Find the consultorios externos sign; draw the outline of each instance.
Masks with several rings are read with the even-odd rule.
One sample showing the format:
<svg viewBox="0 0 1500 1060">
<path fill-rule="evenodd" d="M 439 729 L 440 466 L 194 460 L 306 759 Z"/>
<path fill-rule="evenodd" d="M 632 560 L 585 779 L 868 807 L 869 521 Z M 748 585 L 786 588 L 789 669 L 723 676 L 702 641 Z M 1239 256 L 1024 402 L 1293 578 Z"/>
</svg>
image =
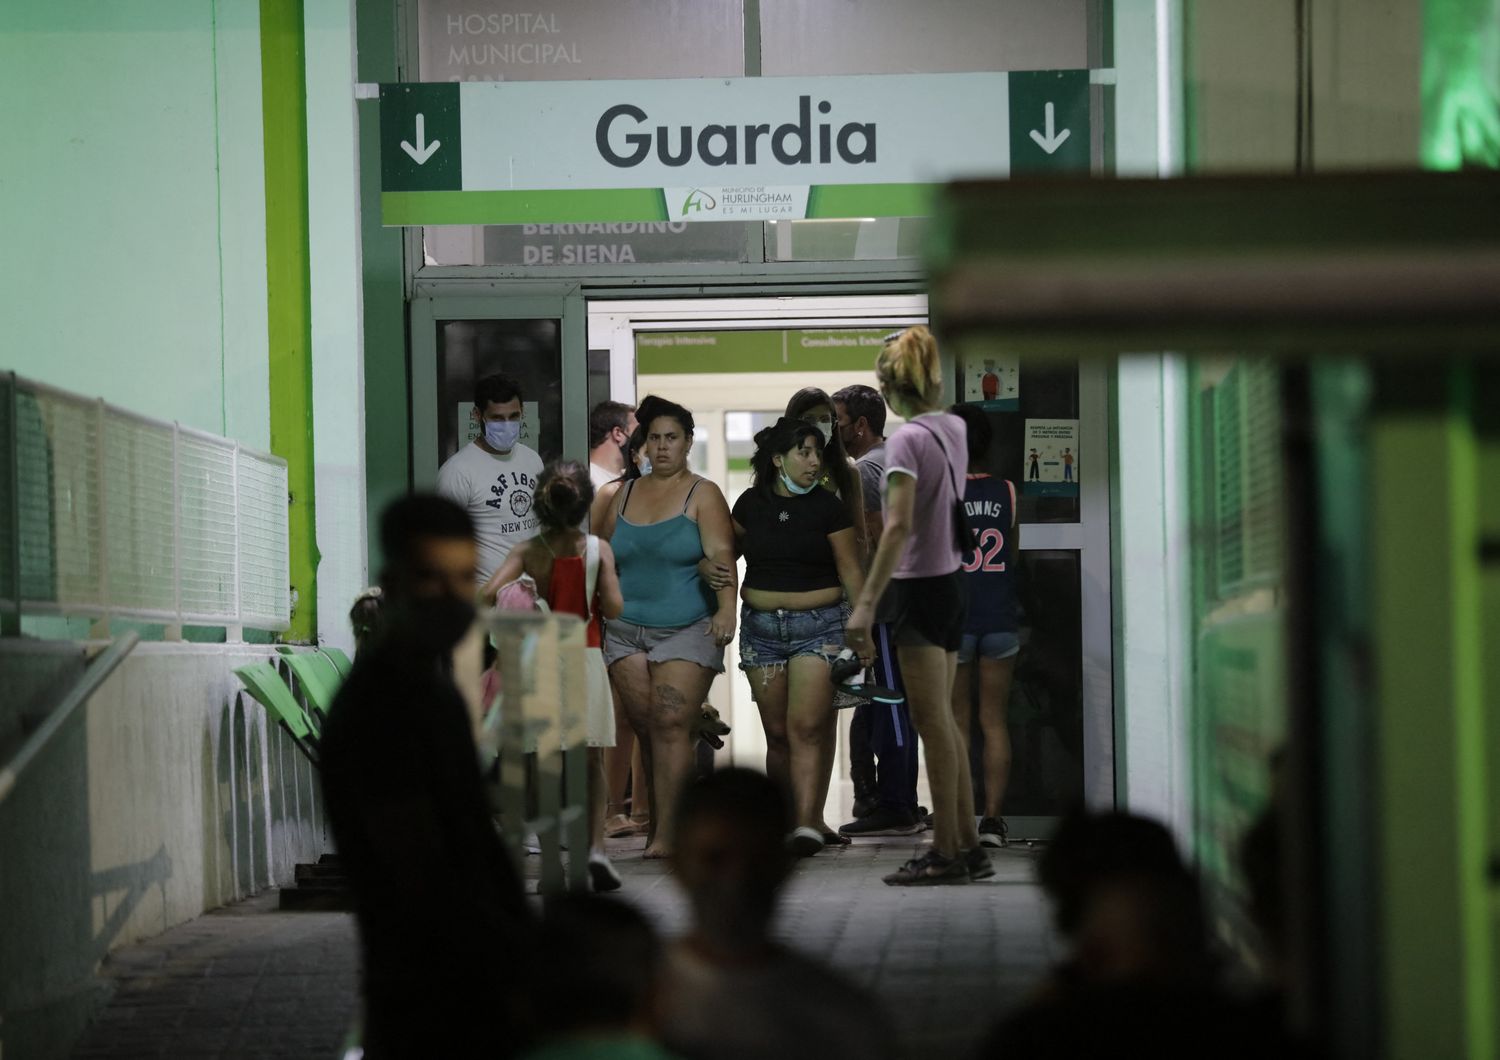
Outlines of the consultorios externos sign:
<svg viewBox="0 0 1500 1060">
<path fill-rule="evenodd" d="M 1088 170 L 1088 74 L 1083 71 L 706 80 L 408 84 L 381 86 L 383 216 L 387 224 L 472 224 L 745 220 L 921 215 L 934 185 L 960 177 L 1003 176 L 1023 169 Z"/>
</svg>

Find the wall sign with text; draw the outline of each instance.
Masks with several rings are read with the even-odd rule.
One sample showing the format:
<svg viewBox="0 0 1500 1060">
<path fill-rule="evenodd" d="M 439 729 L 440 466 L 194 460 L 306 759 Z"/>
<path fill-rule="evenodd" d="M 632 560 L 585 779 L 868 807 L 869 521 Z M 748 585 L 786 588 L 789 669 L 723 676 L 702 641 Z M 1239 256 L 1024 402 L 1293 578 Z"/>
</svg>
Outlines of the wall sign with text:
<svg viewBox="0 0 1500 1060">
<path fill-rule="evenodd" d="M 902 216 L 923 216 L 934 187 L 953 179 L 1045 171 L 1088 172 L 1090 161 L 1088 70 L 1024 72 L 641 81 L 407 83 L 381 86 L 382 215 L 386 225 L 665 222 Z"/>
</svg>

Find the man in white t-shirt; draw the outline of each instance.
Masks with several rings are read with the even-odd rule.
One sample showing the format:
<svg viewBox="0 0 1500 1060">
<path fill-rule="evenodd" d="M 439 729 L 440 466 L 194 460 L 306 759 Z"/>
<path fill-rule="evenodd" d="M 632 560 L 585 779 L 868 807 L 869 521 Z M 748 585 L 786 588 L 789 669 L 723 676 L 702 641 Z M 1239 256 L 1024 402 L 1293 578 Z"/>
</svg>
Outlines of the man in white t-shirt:
<svg viewBox="0 0 1500 1060">
<path fill-rule="evenodd" d="M 590 413 L 590 479 L 596 490 L 620 477 L 625 469 L 627 443 L 637 424 L 634 407 L 615 401 L 604 401 L 597 404 Z"/>
<path fill-rule="evenodd" d="M 476 383 L 475 408 L 483 430 L 472 443 L 464 446 L 439 468 L 436 491 L 462 507 L 473 521 L 478 552 L 478 578 L 481 585 L 503 564 L 511 549 L 518 543 L 536 536 L 539 524 L 533 509 L 535 488 L 544 466 L 538 452 L 518 442 L 523 418 L 523 400 L 519 382 L 507 375 L 495 374 Z"/>
</svg>

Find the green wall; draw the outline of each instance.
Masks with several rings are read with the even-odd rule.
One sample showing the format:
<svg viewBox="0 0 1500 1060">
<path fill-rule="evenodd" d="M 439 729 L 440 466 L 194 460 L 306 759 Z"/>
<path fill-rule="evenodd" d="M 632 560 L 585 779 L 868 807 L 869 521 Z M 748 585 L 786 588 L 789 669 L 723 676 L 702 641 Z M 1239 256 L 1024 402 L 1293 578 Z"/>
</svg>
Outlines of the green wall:
<svg viewBox="0 0 1500 1060">
<path fill-rule="evenodd" d="M 269 445 L 258 7 L 250 0 L 189 4 L 165 0 L 103 5 L 85 0 L 0 5 L 0 92 L 10 108 L 0 166 L 0 223 L 7 251 L 0 260 L 0 286 L 6 302 L 7 344 L 1 367 L 153 416 L 232 436 L 262 450 Z"/>
</svg>

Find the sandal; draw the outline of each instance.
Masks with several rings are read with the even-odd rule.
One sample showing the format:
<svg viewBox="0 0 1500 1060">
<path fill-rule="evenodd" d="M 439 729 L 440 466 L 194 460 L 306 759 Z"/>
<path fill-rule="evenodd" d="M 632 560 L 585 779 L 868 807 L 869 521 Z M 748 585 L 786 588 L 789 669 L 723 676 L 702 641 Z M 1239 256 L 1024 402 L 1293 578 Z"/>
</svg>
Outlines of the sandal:
<svg viewBox="0 0 1500 1060">
<path fill-rule="evenodd" d="M 840 833 L 836 831 L 824 831 L 822 834 L 826 846 L 846 846 L 851 845 L 852 841 L 849 836 Z"/>
</svg>

